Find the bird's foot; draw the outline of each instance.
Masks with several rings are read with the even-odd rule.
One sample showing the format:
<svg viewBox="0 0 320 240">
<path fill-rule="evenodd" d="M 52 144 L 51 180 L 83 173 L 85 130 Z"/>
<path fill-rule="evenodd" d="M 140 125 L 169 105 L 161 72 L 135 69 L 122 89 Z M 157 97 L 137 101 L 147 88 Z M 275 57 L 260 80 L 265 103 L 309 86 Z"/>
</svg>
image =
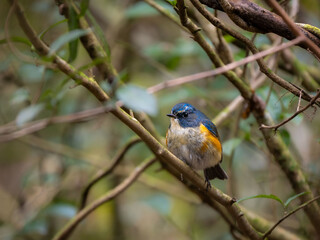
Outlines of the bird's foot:
<svg viewBox="0 0 320 240">
<path fill-rule="evenodd" d="M 211 186 L 212 187 L 210 182 L 207 178 L 205 181 L 206 186 L 206 190 L 207 192 L 210 188 L 211 190 Z"/>
</svg>

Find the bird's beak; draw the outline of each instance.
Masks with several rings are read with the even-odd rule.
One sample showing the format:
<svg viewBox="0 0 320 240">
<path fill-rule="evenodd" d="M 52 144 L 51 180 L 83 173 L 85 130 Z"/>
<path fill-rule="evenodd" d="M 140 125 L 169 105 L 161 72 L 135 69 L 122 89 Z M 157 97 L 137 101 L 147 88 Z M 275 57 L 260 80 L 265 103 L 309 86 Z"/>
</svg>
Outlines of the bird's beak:
<svg viewBox="0 0 320 240">
<path fill-rule="evenodd" d="M 167 114 L 167 116 L 175 119 L 177 118 L 176 115 L 172 114 Z"/>
</svg>

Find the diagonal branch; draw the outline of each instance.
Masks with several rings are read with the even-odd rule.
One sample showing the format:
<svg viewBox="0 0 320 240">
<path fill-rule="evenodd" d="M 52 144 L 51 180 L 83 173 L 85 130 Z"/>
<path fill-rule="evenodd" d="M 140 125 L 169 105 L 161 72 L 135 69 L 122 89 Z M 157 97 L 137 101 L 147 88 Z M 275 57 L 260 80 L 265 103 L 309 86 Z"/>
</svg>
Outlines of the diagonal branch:
<svg viewBox="0 0 320 240">
<path fill-rule="evenodd" d="M 45 128 L 51 124 L 68 123 L 87 120 L 97 116 L 101 115 L 110 111 L 109 107 L 103 106 L 96 108 L 75 113 L 67 115 L 61 116 L 57 116 L 40 120 L 27 123 L 26 125 L 19 129 L 16 128 L 16 126 L 9 125 L 9 126 L 0 127 L 0 142 L 4 142 L 13 140 L 20 137 L 30 134 Z"/>
<path fill-rule="evenodd" d="M 52 55 L 53 61 L 57 66 L 58 69 L 74 80 L 79 84 L 83 85 L 86 88 L 100 101 L 105 101 L 109 99 L 109 97 L 94 79 L 87 76 L 83 72 L 78 71 L 64 60 L 56 55 Z M 47 56 L 49 52 L 49 47 L 40 39 L 31 26 L 29 22 L 25 16 L 24 11 L 20 5 L 16 0 L 8 0 L 14 7 L 17 18 L 20 25 L 22 29 L 26 35 L 32 43 L 37 52 L 41 56 Z"/>
<path fill-rule="evenodd" d="M 292 215 L 298 211 L 304 208 L 315 201 L 318 201 L 316 200 L 320 199 L 320 196 L 318 196 L 308 201 L 286 214 L 273 225 L 262 237 L 262 240 L 266 239 L 279 224 Z"/>
<path fill-rule="evenodd" d="M 271 12 L 255 3 L 248 0 L 228 0 L 229 8 L 225 10 L 225 5 L 221 4 L 222 0 L 200 0 L 200 2 L 210 7 L 218 10 L 225 11 L 234 22 L 242 28 L 246 30 L 254 32 L 267 33 L 274 33 L 289 40 L 295 39 L 296 35 L 279 15 Z M 320 39 L 311 33 L 297 25 L 299 29 L 304 35 L 318 46 L 320 46 Z M 298 45 L 308 50 L 309 45 L 305 43 Z M 241 24 L 238 23 L 241 21 Z"/>
<path fill-rule="evenodd" d="M 73 218 L 65 225 L 63 229 L 58 232 L 53 238 L 53 240 L 63 240 L 68 238 L 79 224 L 84 219 L 92 212 L 100 206 L 105 203 L 113 199 L 119 195 L 123 192 L 134 183 L 139 176 L 149 167 L 157 161 L 154 157 L 153 159 L 145 161 L 137 167 L 135 169 L 123 182 L 107 193 L 105 194 L 83 209 Z"/>
<path fill-rule="evenodd" d="M 112 173 L 114 169 L 118 166 L 129 149 L 139 142 L 141 142 L 141 138 L 133 138 L 119 151 L 113 159 L 111 165 L 104 169 L 100 169 L 94 177 L 87 185 L 83 191 L 82 193 L 79 210 L 81 210 L 85 207 L 87 200 L 87 199 L 89 192 L 94 185 L 103 178 Z"/>
<path fill-rule="evenodd" d="M 110 54 L 106 53 L 93 31 L 91 31 L 85 35 L 80 38 L 81 42 L 89 55 L 93 59 L 101 59 L 97 65 L 97 67 L 103 78 L 107 80 L 109 84 L 113 84 L 116 80 L 117 74 L 116 70 L 111 63 L 111 59 Z M 89 24 L 84 16 L 80 16 L 80 11 L 72 1 L 55 0 L 57 6 L 59 7 L 60 13 L 64 15 L 67 20 L 69 18 L 69 14 L 68 8 L 73 8 L 78 15 L 78 20 L 80 29 L 89 29 Z M 67 4 L 70 3 L 70 5 Z"/>
<path fill-rule="evenodd" d="M 289 42 L 284 43 L 279 46 L 276 46 L 255 54 L 247 57 L 241 60 L 224 65 L 213 70 L 206 71 L 190 75 L 184 77 L 180 77 L 175 79 L 162 82 L 154 86 L 148 88 L 148 93 L 153 93 L 157 92 L 166 88 L 177 86 L 183 84 L 189 83 L 197 80 L 218 75 L 223 74 L 238 67 L 257 60 L 274 53 L 281 51 L 294 45 L 301 41 L 304 38 L 299 37 Z M 320 101 L 318 104 L 320 105 Z"/>
</svg>

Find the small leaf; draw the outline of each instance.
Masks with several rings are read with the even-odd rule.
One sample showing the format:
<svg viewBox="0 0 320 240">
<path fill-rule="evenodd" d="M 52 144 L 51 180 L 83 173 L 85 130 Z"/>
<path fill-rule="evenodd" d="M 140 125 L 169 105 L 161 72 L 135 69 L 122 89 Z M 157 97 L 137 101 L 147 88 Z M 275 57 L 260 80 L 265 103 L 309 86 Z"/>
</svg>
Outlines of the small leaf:
<svg viewBox="0 0 320 240">
<path fill-rule="evenodd" d="M 79 16 L 84 16 L 89 6 L 89 0 L 81 0 L 80 7 L 81 11 L 80 9 L 80 13 Z"/>
<path fill-rule="evenodd" d="M 33 119 L 37 116 L 44 107 L 44 105 L 42 104 L 35 104 L 37 105 L 32 105 L 26 108 L 22 109 L 19 113 L 16 118 L 16 123 L 18 126 L 22 126 L 25 123 L 32 120 Z"/>
<path fill-rule="evenodd" d="M 64 217 L 69 219 L 75 216 L 77 212 L 77 211 L 74 205 L 63 203 L 56 203 L 48 209 L 47 208 L 47 213 L 51 215 L 57 216 Z"/>
<path fill-rule="evenodd" d="M 18 104 L 26 101 L 30 99 L 30 94 L 28 90 L 24 88 L 21 88 L 14 92 L 14 93 L 10 101 L 11 104 Z"/>
<path fill-rule="evenodd" d="M 37 66 L 32 64 L 23 64 L 19 67 L 18 72 L 19 76 L 23 79 L 24 82 L 31 83 L 37 83 L 42 81 L 43 79 L 43 74 L 44 74 L 46 70 L 44 66 L 42 65 Z"/>
<path fill-rule="evenodd" d="M 89 31 L 90 33 L 91 29 L 84 29 L 86 30 L 80 29 L 76 29 L 60 36 L 58 39 L 53 42 L 51 46 L 50 51 L 47 56 L 51 56 L 59 50 L 63 45 L 80 37 L 86 35 Z"/>
<path fill-rule="evenodd" d="M 303 192 L 295 195 L 287 199 L 287 200 L 284 204 L 285 209 L 290 203 L 290 202 L 299 197 L 306 194 L 307 194 L 311 193 L 309 192 L 305 191 L 307 192 Z"/>
<path fill-rule="evenodd" d="M 86 15 L 89 19 L 93 27 L 94 31 L 94 32 L 98 38 L 99 41 L 102 45 L 105 52 L 108 57 L 110 57 L 111 53 L 110 52 L 110 48 L 107 41 L 105 37 L 104 31 L 97 22 L 96 20 L 90 12 L 91 11 L 87 11 Z"/>
<path fill-rule="evenodd" d="M 123 102 L 125 106 L 135 111 L 140 111 L 148 113 L 146 114 L 154 115 L 156 114 L 158 110 L 157 106 L 157 102 L 154 96 L 148 93 L 145 89 L 135 85 L 129 84 L 118 89 L 116 93 L 117 98 Z"/>
<path fill-rule="evenodd" d="M 291 142 L 291 139 L 290 134 L 286 129 L 282 129 L 278 132 L 280 132 L 280 135 L 283 140 L 287 146 L 289 146 Z"/>
<path fill-rule="evenodd" d="M 262 195 L 257 195 L 249 197 L 242 198 L 237 201 L 237 203 L 241 202 L 245 200 L 259 198 L 264 198 L 273 199 L 277 201 L 282 204 L 283 207 L 284 205 L 284 204 L 281 199 L 276 196 L 272 194 L 268 195 L 260 194 Z"/>
<path fill-rule="evenodd" d="M 223 148 L 223 153 L 228 156 L 230 156 L 232 152 L 242 141 L 242 139 L 238 138 L 234 138 L 229 140 L 225 142 L 224 141 Z"/>
<path fill-rule="evenodd" d="M 177 0 L 168 0 L 168 1 L 174 8 L 177 4 Z"/>
<path fill-rule="evenodd" d="M 71 32 L 78 29 L 79 27 L 78 16 L 73 7 L 69 8 L 69 12 L 68 27 L 69 32 Z M 68 43 L 69 51 L 69 57 L 68 61 L 69 63 L 75 60 L 77 55 L 78 43 L 78 38 L 76 38 L 74 39 Z"/>
</svg>

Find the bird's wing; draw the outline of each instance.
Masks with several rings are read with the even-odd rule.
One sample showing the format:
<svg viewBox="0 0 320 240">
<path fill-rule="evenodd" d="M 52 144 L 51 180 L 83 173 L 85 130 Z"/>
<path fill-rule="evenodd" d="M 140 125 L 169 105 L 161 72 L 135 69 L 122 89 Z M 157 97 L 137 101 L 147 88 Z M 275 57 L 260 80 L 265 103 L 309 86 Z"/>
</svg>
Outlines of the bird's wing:
<svg viewBox="0 0 320 240">
<path fill-rule="evenodd" d="M 209 119 L 206 119 L 201 122 L 215 137 L 219 139 L 219 135 L 216 127 Z"/>
<path fill-rule="evenodd" d="M 210 141 L 216 148 L 221 154 L 221 157 L 220 162 L 222 161 L 223 157 L 222 150 L 222 146 L 220 141 L 218 132 L 216 126 L 208 119 L 206 119 L 202 121 L 200 127 L 200 131 L 207 133 L 209 137 L 208 136 L 208 141 Z"/>
</svg>

